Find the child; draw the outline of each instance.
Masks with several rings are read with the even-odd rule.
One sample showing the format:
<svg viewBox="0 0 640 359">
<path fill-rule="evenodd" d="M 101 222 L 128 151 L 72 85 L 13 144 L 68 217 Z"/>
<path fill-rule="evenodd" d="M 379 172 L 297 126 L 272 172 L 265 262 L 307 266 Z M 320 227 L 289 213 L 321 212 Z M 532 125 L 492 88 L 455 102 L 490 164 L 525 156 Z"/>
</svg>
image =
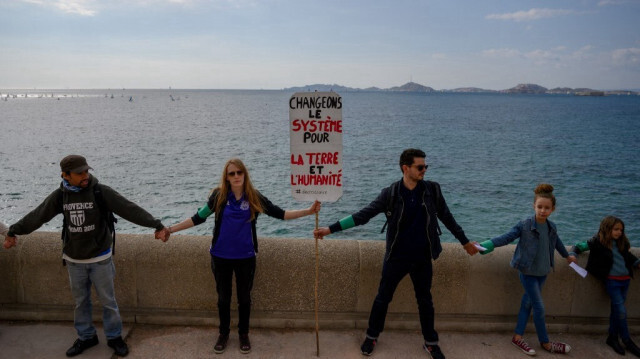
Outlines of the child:
<svg viewBox="0 0 640 359">
<path fill-rule="evenodd" d="M 572 347 L 564 343 L 550 341 L 547 334 L 543 299 L 541 293 L 542 287 L 550 270 L 554 265 L 554 248 L 566 259 L 569 255 L 567 251 L 557 234 L 556 225 L 547 219 L 555 209 L 556 198 L 552 193 L 554 187 L 549 184 L 539 184 L 534 191 L 534 216 L 521 221 L 506 234 L 481 243 L 487 250 L 480 254 L 490 253 L 495 247 L 503 246 L 520 238 L 510 265 L 520 271 L 519 277 L 525 291 L 522 300 L 514 335 L 511 342 L 529 356 L 537 353 L 522 339 L 532 308 L 535 326 L 540 344 L 546 350 L 553 353 L 568 353 Z"/>
<path fill-rule="evenodd" d="M 569 259 L 575 261 L 576 254 L 590 250 L 586 270 L 604 283 L 607 292 L 611 299 L 611 307 L 610 322 L 606 344 L 612 347 L 617 354 L 624 355 L 625 351 L 618 340 L 619 336 L 628 350 L 636 356 L 640 357 L 640 348 L 631 340 L 626 319 L 627 313 L 624 305 L 631 278 L 633 274 L 633 267 L 640 267 L 640 260 L 629 252 L 630 244 L 624 232 L 624 224 L 621 219 L 611 216 L 607 216 L 601 221 L 598 233 L 590 241 L 580 243 L 572 248 Z"/>
</svg>

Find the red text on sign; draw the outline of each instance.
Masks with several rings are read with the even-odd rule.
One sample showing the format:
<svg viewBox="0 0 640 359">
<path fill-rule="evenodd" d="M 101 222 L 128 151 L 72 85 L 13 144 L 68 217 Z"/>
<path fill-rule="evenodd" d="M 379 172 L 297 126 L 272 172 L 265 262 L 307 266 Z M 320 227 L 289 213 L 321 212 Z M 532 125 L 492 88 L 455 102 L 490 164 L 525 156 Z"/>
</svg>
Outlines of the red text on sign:
<svg viewBox="0 0 640 359">
<path fill-rule="evenodd" d="M 292 154 L 291 157 L 291 164 L 300 165 L 305 165 L 304 159 L 306 156 L 307 160 L 306 164 L 317 165 L 323 165 L 327 164 L 334 165 L 339 165 L 339 160 L 340 152 L 315 152 L 311 153 L 305 153 L 304 156 L 300 154 L 296 155 Z"/>
<path fill-rule="evenodd" d="M 311 120 L 295 119 L 292 123 L 292 130 L 295 132 L 301 131 L 310 132 L 333 132 L 342 133 L 342 121 L 326 120 Z"/>
</svg>

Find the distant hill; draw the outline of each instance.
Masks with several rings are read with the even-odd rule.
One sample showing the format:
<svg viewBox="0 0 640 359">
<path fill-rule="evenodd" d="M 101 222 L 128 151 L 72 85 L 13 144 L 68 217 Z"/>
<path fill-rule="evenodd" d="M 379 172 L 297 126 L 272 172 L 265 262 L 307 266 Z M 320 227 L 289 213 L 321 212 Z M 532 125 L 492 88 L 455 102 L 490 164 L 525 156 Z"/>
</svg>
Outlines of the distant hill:
<svg viewBox="0 0 640 359">
<path fill-rule="evenodd" d="M 331 85 L 325 84 L 316 84 L 297 87 L 284 88 L 285 91 L 296 92 L 308 92 L 319 91 L 325 92 L 329 91 L 342 92 L 372 92 L 383 91 L 406 92 L 437 92 L 433 88 L 425 86 L 413 82 L 409 82 L 401 86 L 392 87 L 387 89 L 383 89 L 376 87 L 369 87 L 364 89 L 347 87 L 335 84 Z"/>
<path fill-rule="evenodd" d="M 531 94 L 543 94 L 547 92 L 547 88 L 534 84 L 519 84 L 512 88 L 504 90 L 498 91 L 502 93 Z"/>
<path fill-rule="evenodd" d="M 355 88 L 347 87 L 335 84 L 331 85 L 327 84 L 315 84 L 309 85 L 299 87 L 295 87 L 285 88 L 284 91 L 297 92 L 312 92 L 316 91 L 321 92 L 329 92 L 331 91 L 340 92 L 369 91 L 377 91 L 380 89 L 373 87 L 369 89 L 376 89 L 374 90 L 364 90 Z"/>
<path fill-rule="evenodd" d="M 542 86 L 535 84 L 519 84 L 512 88 L 501 90 L 491 90 L 474 87 L 467 87 L 448 90 L 436 90 L 431 87 L 412 82 L 409 82 L 403 85 L 384 89 L 373 87 L 369 87 L 364 89 L 348 87 L 335 84 L 331 85 L 325 84 L 317 84 L 298 87 L 293 87 L 282 89 L 291 92 L 311 92 L 315 91 L 324 92 L 334 91 L 337 92 L 379 92 L 383 91 L 398 92 L 427 93 L 439 92 L 450 93 L 493 93 L 516 94 L 543 94 L 597 96 L 616 95 L 640 95 L 640 92 L 631 90 L 611 90 L 605 91 L 586 88 L 576 88 L 560 87 L 552 89 L 548 89 Z"/>
<path fill-rule="evenodd" d="M 490 90 L 474 87 L 466 87 L 464 88 L 459 88 L 448 90 L 442 90 L 446 92 L 467 93 L 493 93 L 498 92 L 494 90 Z"/>
<path fill-rule="evenodd" d="M 389 88 L 387 91 L 406 92 L 436 92 L 433 88 L 426 86 L 421 85 L 413 82 L 410 82 L 403 85 L 402 86 Z"/>
</svg>

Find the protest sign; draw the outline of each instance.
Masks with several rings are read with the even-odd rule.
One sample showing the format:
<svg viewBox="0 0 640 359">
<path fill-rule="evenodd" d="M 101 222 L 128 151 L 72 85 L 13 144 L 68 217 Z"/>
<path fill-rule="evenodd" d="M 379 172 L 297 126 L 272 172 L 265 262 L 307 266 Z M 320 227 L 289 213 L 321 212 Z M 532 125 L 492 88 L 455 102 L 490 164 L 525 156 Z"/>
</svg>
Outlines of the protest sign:
<svg viewBox="0 0 640 359">
<path fill-rule="evenodd" d="M 291 184 L 292 194 L 295 199 L 302 201 L 312 201 L 333 202 L 338 200 L 342 194 L 342 97 L 334 92 L 303 92 L 293 94 L 289 101 L 291 162 Z"/>
<path fill-rule="evenodd" d="M 291 162 L 291 184 L 292 194 L 295 199 L 302 201 L 336 202 L 341 196 L 343 183 L 342 178 L 342 98 L 336 92 L 307 92 L 293 94 L 289 101 Z M 319 323 L 318 316 L 319 260 L 318 237 L 315 242 L 316 271 L 314 291 L 315 295 L 315 313 L 316 355 L 319 356 Z M 318 214 L 316 213 L 316 230 L 318 227 Z"/>
</svg>

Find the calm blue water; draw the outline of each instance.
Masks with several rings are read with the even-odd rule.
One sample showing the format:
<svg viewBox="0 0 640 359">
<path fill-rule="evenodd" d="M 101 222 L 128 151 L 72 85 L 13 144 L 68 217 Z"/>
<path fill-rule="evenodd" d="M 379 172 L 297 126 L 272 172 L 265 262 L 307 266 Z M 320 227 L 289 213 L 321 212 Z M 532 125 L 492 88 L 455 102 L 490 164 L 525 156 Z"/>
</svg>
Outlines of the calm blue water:
<svg viewBox="0 0 640 359">
<path fill-rule="evenodd" d="M 440 182 L 451 211 L 472 240 L 482 240 L 507 232 L 519 219 L 532 215 L 533 189 L 540 181 L 555 185 L 558 204 L 552 218 L 557 224 L 561 238 L 568 245 L 587 239 L 596 232 L 601 218 L 612 213 L 626 221 L 627 235 L 635 246 L 640 246 L 640 97 L 583 97 L 538 95 L 366 93 L 343 93 L 344 161 L 344 195 L 337 203 L 324 203 L 319 225 L 325 226 L 367 205 L 382 188 L 401 177 L 397 160 L 402 149 L 413 146 L 425 150 L 430 167 L 425 177 Z M 298 209 L 310 205 L 292 200 L 289 185 L 289 130 L 287 102 L 292 93 L 281 91 L 57 90 L 43 92 L 55 98 L 38 98 L 39 91 L 19 91 L 20 97 L 0 102 L 0 220 L 9 223 L 17 221 L 59 185 L 59 159 L 72 152 L 86 155 L 95 176 L 170 225 L 191 215 L 205 202 L 210 189 L 218 184 L 223 164 L 231 156 L 240 156 L 249 167 L 255 186 L 284 209 Z M 261 216 L 258 235 L 311 238 L 314 217 L 285 222 Z M 384 239 L 379 232 L 385 220 L 381 214 L 367 225 L 336 234 L 332 238 Z M 123 220 L 118 223 L 119 232 L 150 233 L 149 229 L 138 227 Z M 210 221 L 185 233 L 209 235 L 214 224 Z M 43 230 L 60 230 L 60 217 L 43 226 Z M 444 241 L 456 241 L 445 229 Z"/>
</svg>

